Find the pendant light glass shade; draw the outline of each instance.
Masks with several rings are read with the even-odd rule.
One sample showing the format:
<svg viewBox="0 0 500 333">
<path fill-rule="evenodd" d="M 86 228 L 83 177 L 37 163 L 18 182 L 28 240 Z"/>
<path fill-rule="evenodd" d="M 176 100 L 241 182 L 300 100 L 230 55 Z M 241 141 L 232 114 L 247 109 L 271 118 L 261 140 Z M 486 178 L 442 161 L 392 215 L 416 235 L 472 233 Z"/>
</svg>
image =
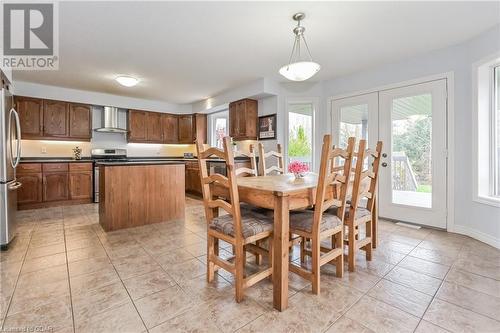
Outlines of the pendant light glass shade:
<svg viewBox="0 0 500 333">
<path fill-rule="evenodd" d="M 295 37 L 294 43 L 288 64 L 280 68 L 279 73 L 290 81 L 303 81 L 308 79 L 315 75 L 321 68 L 319 64 L 313 61 L 306 41 L 304 36 L 305 28 L 299 22 L 305 18 L 305 14 L 301 13 L 296 13 L 293 17 L 294 20 L 298 22 L 296 27 L 293 30 Z M 305 45 L 308 57 L 304 60 L 301 56 L 301 44 Z"/>
<path fill-rule="evenodd" d="M 286 65 L 282 67 L 279 71 L 280 74 L 286 78 L 292 81 L 303 81 L 308 79 L 315 75 L 321 68 L 319 64 L 311 61 L 300 61 L 302 62 L 297 62 Z"/>
</svg>

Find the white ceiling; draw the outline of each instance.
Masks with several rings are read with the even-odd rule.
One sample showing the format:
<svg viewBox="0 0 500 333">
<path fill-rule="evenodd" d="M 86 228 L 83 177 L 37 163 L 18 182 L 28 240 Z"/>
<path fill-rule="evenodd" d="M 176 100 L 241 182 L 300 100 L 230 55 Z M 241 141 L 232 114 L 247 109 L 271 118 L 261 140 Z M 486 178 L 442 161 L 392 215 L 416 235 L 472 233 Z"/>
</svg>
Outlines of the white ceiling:
<svg viewBox="0 0 500 333">
<path fill-rule="evenodd" d="M 500 2 L 183 2 L 60 2 L 60 62 L 59 71 L 16 71 L 13 78 L 17 80 L 178 103 L 191 103 L 262 77 L 284 80 L 276 72 L 288 59 L 293 40 L 292 30 L 294 23 L 291 19 L 293 12 L 304 11 L 307 16 L 303 24 L 306 28 L 306 37 L 314 59 L 321 64 L 322 69 L 314 79 L 318 81 L 355 72 L 389 62 L 462 42 L 500 23 Z M 119 74 L 128 74 L 141 78 L 141 83 L 133 88 L 122 88 L 112 79 Z"/>
</svg>

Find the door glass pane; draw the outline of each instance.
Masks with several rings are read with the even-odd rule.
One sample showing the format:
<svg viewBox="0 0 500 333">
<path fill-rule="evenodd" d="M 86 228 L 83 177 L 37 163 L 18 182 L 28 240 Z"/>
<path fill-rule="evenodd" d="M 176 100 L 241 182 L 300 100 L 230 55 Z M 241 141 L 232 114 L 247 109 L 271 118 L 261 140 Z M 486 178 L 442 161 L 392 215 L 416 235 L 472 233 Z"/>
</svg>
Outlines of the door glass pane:
<svg viewBox="0 0 500 333">
<path fill-rule="evenodd" d="M 216 118 L 215 121 L 215 146 L 218 148 L 223 149 L 223 138 L 228 135 L 227 124 L 227 118 Z"/>
<path fill-rule="evenodd" d="M 432 156 L 431 152 L 432 142 L 432 94 L 422 94 L 413 96 L 393 99 L 391 111 L 392 131 L 392 161 L 391 165 L 392 179 L 392 203 L 429 208 L 432 208 Z"/>
<path fill-rule="evenodd" d="M 296 161 L 300 161 L 308 164 L 311 171 L 312 170 L 313 136 L 313 104 L 293 104 L 289 106 L 289 111 L 288 115 L 289 125 L 288 152 L 288 162 Z"/>
<path fill-rule="evenodd" d="M 347 147 L 347 142 L 349 137 L 356 137 L 356 141 L 357 143 L 362 139 L 368 140 L 368 104 L 362 104 L 358 105 L 340 107 L 339 145 L 342 149 Z"/>
</svg>

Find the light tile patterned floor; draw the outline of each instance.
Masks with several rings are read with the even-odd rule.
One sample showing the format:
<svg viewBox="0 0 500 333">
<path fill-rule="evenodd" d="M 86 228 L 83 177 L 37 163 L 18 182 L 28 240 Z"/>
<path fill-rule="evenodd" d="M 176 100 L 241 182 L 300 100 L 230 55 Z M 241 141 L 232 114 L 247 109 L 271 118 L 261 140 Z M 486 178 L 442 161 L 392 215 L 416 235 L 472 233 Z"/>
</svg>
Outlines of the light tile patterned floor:
<svg viewBox="0 0 500 333">
<path fill-rule="evenodd" d="M 0 323 L 5 332 L 37 327 L 55 332 L 173 332 L 183 331 L 210 332 L 424 332 L 500 332 L 500 251 L 467 237 L 428 229 L 415 230 L 401 227 L 389 222 L 380 222 L 380 243 L 371 262 L 366 262 L 361 254 L 357 258 L 358 272 L 345 274 L 343 279 L 335 278 L 334 267 L 325 266 L 322 271 L 320 296 L 311 295 L 309 283 L 290 273 L 290 308 L 282 314 L 272 309 L 272 284 L 266 280 L 247 290 L 245 302 L 235 303 L 232 275 L 222 272 L 211 285 L 205 282 L 205 220 L 201 202 L 189 198 L 185 221 L 165 223 L 106 233 L 99 226 L 96 204 L 25 211 L 21 212 L 19 234 L 9 250 L 1 253 Z M 228 243 L 221 243 L 221 254 L 230 255 Z M 295 248 L 293 259 L 298 256 Z"/>
</svg>

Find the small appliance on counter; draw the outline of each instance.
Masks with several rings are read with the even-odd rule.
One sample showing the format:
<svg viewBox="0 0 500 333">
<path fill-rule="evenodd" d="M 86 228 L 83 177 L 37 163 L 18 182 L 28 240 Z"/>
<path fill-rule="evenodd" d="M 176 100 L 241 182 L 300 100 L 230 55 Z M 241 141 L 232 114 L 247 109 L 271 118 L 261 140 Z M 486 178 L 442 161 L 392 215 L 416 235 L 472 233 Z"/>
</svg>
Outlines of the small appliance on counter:
<svg viewBox="0 0 500 333">
<path fill-rule="evenodd" d="M 6 249 L 15 235 L 17 206 L 17 191 L 22 185 L 16 178 L 16 168 L 19 163 L 21 155 L 21 136 L 20 123 L 18 114 L 14 108 L 13 96 L 9 89 L 9 83 L 0 70 L 1 82 L 0 107 L 0 244 L 2 250 Z"/>
<path fill-rule="evenodd" d="M 185 153 L 183 154 L 185 159 L 190 159 L 194 158 L 194 154 L 192 153 Z"/>
</svg>

